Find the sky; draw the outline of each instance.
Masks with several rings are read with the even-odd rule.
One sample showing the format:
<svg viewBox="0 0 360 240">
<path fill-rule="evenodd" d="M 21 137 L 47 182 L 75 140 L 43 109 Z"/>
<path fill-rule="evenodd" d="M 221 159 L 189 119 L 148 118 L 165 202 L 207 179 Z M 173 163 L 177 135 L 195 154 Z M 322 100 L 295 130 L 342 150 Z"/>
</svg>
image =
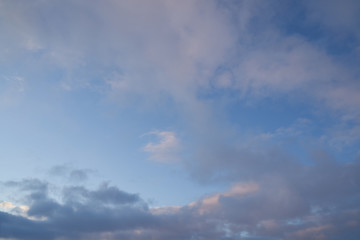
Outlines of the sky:
<svg viewBox="0 0 360 240">
<path fill-rule="evenodd" d="M 92 0 L 0 0 L 0 240 L 149 240 L 359 240 L 360 233 L 360 2 L 356 0 L 306 0 L 300 1 L 266 0 Z"/>
</svg>

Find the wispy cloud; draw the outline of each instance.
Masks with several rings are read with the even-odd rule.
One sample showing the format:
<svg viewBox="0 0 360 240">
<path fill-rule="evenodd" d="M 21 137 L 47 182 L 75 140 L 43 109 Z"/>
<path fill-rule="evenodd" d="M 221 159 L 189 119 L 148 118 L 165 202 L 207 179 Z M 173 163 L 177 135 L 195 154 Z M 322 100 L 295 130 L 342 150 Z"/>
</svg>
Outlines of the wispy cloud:
<svg viewBox="0 0 360 240">
<path fill-rule="evenodd" d="M 25 90 L 25 81 L 23 77 L 17 76 L 5 76 L 1 77 L 0 75 L 0 106 L 11 106 L 19 102 L 19 101 Z"/>
</svg>

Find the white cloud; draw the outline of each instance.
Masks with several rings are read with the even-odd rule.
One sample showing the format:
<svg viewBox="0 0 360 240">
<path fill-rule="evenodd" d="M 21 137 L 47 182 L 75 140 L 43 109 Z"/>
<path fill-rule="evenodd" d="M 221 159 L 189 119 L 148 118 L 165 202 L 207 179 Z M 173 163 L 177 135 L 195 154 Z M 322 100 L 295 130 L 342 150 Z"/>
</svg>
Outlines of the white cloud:
<svg viewBox="0 0 360 240">
<path fill-rule="evenodd" d="M 15 208 L 17 206 L 13 204 L 14 203 L 4 201 L 0 203 L 0 207 L 6 210 L 9 209 Z"/>
<path fill-rule="evenodd" d="M 11 202 L 3 201 L 4 202 L 0 202 L 0 209 L 1 209 L 6 212 L 16 215 L 31 219 L 33 220 L 37 220 L 37 219 L 29 217 L 27 214 L 29 207 L 25 205 L 17 205 Z"/>
<path fill-rule="evenodd" d="M 153 214 L 157 215 L 166 214 L 175 214 L 179 212 L 181 210 L 182 206 L 165 206 L 163 207 L 156 207 L 150 208 L 150 210 Z"/>
<path fill-rule="evenodd" d="M 177 155 L 180 149 L 180 141 L 176 136 L 174 132 L 168 131 L 155 131 L 144 134 L 146 135 L 153 135 L 157 137 L 157 141 L 148 143 L 143 147 L 143 151 L 144 151 L 150 154 L 150 159 L 155 161 L 162 162 L 170 162 L 176 160 L 178 156 Z"/>
<path fill-rule="evenodd" d="M 241 197 L 257 192 L 260 188 L 260 187 L 257 183 L 253 182 L 238 182 L 232 186 L 230 190 L 226 191 L 227 192 L 218 193 L 211 195 L 199 200 L 200 201 L 193 202 L 189 204 L 189 207 L 196 207 L 197 211 L 201 214 L 202 214 L 218 210 L 220 206 L 220 202 L 219 202 L 221 197 L 233 197 L 237 198 Z"/>
</svg>

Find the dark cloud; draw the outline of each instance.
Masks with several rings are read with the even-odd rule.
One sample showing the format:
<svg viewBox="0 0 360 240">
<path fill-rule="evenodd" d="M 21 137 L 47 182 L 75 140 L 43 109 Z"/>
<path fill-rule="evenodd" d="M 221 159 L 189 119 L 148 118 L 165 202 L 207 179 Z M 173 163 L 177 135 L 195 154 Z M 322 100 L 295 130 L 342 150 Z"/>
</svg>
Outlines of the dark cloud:
<svg viewBox="0 0 360 240">
<path fill-rule="evenodd" d="M 139 195 L 135 194 L 131 194 L 124 192 L 120 190 L 116 187 L 110 186 L 106 183 L 103 183 L 98 189 L 94 191 L 90 191 L 83 187 L 75 186 L 77 187 L 68 187 L 64 189 L 64 197 L 66 201 L 77 201 L 81 199 L 87 202 L 95 203 L 110 204 L 118 205 L 119 204 L 124 204 L 128 203 L 132 204 L 140 201 Z"/>
<path fill-rule="evenodd" d="M 53 231 L 49 228 L 49 224 L 42 222 L 38 222 L 27 219 L 23 217 L 13 215 L 6 213 L 0 211 L 0 238 L 30 239 L 29 240 L 35 239 L 54 239 L 55 235 Z"/>
<path fill-rule="evenodd" d="M 131 230 L 141 228 L 148 228 L 158 222 L 157 217 L 151 214 L 145 202 L 140 199 L 138 195 L 134 194 L 129 194 L 107 184 L 103 184 L 96 190 L 89 190 L 84 187 L 74 186 L 64 188 L 63 193 L 64 202 L 60 202 L 49 195 L 46 188 L 39 188 L 44 191 L 39 191 L 38 184 L 29 184 L 26 180 L 14 182 L 7 182 L 6 186 L 11 188 L 15 187 L 29 190 L 26 196 L 30 204 L 27 213 L 28 218 L 21 216 L 17 216 L 2 212 L 0 216 L 0 238 L 31 239 L 54 239 L 61 237 L 68 239 L 78 238 L 79 239 L 87 239 L 82 236 L 91 233 L 102 233 L 111 232 L 119 230 Z M 41 186 L 48 185 L 44 182 L 39 180 L 32 180 L 33 183 L 42 183 Z"/>
<path fill-rule="evenodd" d="M 36 201 L 31 205 L 31 207 L 27 213 L 29 216 L 40 217 L 49 217 L 53 216 L 56 212 L 57 211 L 63 211 L 62 206 L 56 202 L 52 200 L 48 199 L 42 199 L 44 200 Z"/>
</svg>

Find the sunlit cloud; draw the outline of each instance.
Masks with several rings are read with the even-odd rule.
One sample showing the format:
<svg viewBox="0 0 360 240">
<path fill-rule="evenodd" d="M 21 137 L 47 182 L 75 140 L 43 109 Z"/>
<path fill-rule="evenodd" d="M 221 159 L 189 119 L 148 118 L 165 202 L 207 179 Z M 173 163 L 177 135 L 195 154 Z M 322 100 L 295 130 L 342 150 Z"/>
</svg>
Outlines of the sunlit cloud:
<svg viewBox="0 0 360 240">
<path fill-rule="evenodd" d="M 7 209 L 12 209 L 16 207 L 13 203 L 4 201 L 0 203 L 0 207 L 6 210 Z"/>
<path fill-rule="evenodd" d="M 150 159 L 155 161 L 164 162 L 170 162 L 175 161 L 178 157 L 177 155 L 180 149 L 180 141 L 176 136 L 174 132 L 166 131 L 155 131 L 145 134 L 148 135 L 152 135 L 156 137 L 157 141 L 147 143 L 143 148 L 143 152 L 144 151 L 150 154 Z"/>
</svg>

